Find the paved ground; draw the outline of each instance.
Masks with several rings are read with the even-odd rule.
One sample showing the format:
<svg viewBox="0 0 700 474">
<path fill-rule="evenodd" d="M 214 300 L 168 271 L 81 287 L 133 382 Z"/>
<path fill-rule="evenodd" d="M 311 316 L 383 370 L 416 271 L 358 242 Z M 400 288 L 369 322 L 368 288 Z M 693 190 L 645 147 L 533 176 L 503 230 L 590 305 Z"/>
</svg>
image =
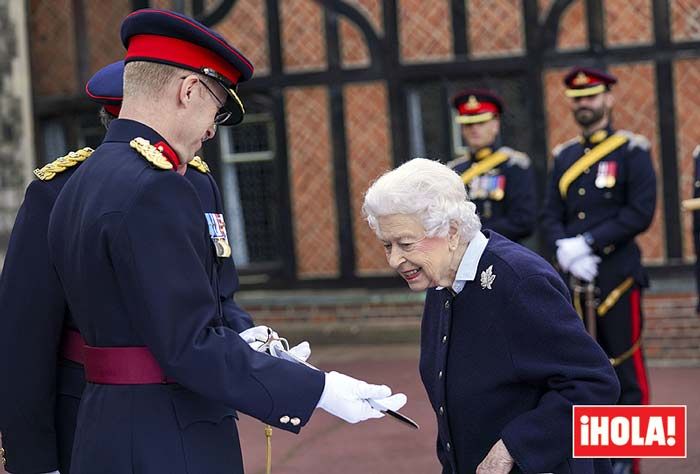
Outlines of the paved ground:
<svg viewBox="0 0 700 474">
<path fill-rule="evenodd" d="M 440 472 L 434 452 L 436 432 L 434 418 L 420 382 L 417 369 L 417 348 L 413 345 L 393 346 L 358 346 L 315 349 L 311 361 L 326 370 L 337 370 L 375 383 L 386 383 L 408 395 L 409 402 L 403 411 L 422 425 L 419 431 L 412 430 L 390 419 L 374 420 L 356 425 L 347 424 L 321 411 L 316 413 L 301 435 L 292 435 L 279 430 L 273 431 L 273 474 L 355 473 L 370 474 L 381 473 L 426 474 Z M 653 404 L 688 404 L 688 458 L 679 460 L 644 460 L 643 474 L 700 474 L 700 368 L 651 368 L 650 375 Z M 247 474 L 264 474 L 265 448 L 263 424 L 241 414 L 239 428 L 241 435 Z"/>
<path fill-rule="evenodd" d="M 334 369 L 372 382 L 387 383 L 395 390 L 406 392 L 410 401 L 403 411 L 421 425 L 420 431 L 411 430 L 390 419 L 375 420 L 357 425 L 349 425 L 323 412 L 317 413 L 298 437 L 279 430 L 273 431 L 273 474 L 393 473 L 414 474 L 438 473 L 439 469 L 434 450 L 436 432 L 434 418 L 418 376 L 417 367 L 417 348 L 408 346 L 390 347 L 361 347 L 326 349 L 318 349 L 311 358 L 314 363 L 327 370 Z M 695 474 L 700 472 L 700 368 L 651 368 L 650 373 L 652 404 L 688 404 L 688 458 L 677 460 L 643 460 L 643 474 Z M 263 474 L 265 457 L 263 428 L 262 423 L 241 415 L 240 429 L 247 474 Z"/>
</svg>

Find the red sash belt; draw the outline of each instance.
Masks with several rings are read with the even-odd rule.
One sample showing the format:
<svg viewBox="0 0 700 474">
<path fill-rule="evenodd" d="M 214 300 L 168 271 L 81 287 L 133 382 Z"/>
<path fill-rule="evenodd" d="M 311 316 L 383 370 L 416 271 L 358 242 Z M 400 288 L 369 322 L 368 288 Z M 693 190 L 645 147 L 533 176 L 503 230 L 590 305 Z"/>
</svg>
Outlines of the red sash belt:
<svg viewBox="0 0 700 474">
<path fill-rule="evenodd" d="M 93 383 L 117 385 L 175 383 L 173 379 L 166 376 L 147 347 L 93 347 L 87 345 L 78 331 L 68 329 L 64 331 L 61 343 L 60 353 L 62 357 L 85 366 L 86 381 Z"/>
<path fill-rule="evenodd" d="M 84 345 L 86 380 L 91 383 L 120 385 L 135 384 L 159 384 L 176 383 L 166 376 L 147 347 L 95 347 Z"/>
</svg>

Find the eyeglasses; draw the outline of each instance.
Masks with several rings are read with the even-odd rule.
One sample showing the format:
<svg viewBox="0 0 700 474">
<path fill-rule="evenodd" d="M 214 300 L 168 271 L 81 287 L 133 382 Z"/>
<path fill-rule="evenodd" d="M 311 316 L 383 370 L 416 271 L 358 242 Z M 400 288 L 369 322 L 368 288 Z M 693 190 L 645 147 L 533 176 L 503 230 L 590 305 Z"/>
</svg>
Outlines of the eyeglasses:
<svg viewBox="0 0 700 474">
<path fill-rule="evenodd" d="M 199 83 L 201 83 L 211 95 L 214 99 L 219 107 L 219 111 L 215 117 L 214 122 L 215 125 L 220 125 L 228 120 L 231 116 L 233 112 L 226 110 L 225 106 L 208 85 L 202 79 L 198 79 Z"/>
<path fill-rule="evenodd" d="M 237 85 L 232 83 L 229 79 L 220 74 L 216 70 L 206 67 L 202 67 L 199 72 L 205 76 L 213 79 L 225 89 L 230 98 L 232 98 L 234 107 L 233 110 L 228 110 L 233 114 L 229 117 L 230 125 L 234 125 L 243 121 L 245 114 L 245 109 L 242 102 L 237 93 Z"/>
</svg>

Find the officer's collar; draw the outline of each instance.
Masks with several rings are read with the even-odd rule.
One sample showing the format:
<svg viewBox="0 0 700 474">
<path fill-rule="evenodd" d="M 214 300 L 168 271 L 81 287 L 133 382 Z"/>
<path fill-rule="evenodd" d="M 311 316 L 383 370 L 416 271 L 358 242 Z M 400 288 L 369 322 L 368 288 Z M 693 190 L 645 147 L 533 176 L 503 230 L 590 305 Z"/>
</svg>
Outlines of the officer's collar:
<svg viewBox="0 0 700 474">
<path fill-rule="evenodd" d="M 476 161 L 480 161 L 489 156 L 493 153 L 492 147 L 488 146 L 479 149 L 476 151 L 471 153 L 471 155 Z"/>
<path fill-rule="evenodd" d="M 173 164 L 175 170 L 179 166 L 181 161 L 173 149 L 165 139 L 157 132 L 150 127 L 142 123 L 128 119 L 116 119 L 110 122 L 108 129 L 103 142 L 129 142 L 133 139 L 139 137 L 149 141 L 153 145 L 157 147 L 169 162 Z"/>
<path fill-rule="evenodd" d="M 581 143 L 594 146 L 600 143 L 608 137 L 613 133 L 612 127 L 608 125 L 608 126 L 602 129 L 598 130 L 594 132 L 588 136 L 581 136 L 579 139 Z"/>
</svg>

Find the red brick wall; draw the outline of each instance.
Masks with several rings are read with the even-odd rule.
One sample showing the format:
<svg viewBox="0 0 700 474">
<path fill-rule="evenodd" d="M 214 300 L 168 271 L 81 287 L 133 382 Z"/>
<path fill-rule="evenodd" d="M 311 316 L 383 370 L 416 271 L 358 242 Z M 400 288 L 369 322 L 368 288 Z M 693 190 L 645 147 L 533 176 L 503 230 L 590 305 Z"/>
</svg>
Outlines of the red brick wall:
<svg viewBox="0 0 700 474">
<path fill-rule="evenodd" d="M 300 278 L 334 277 L 338 275 L 338 257 L 337 218 L 335 210 L 335 195 L 333 187 L 333 169 L 330 136 L 329 97 L 326 87 L 288 88 L 284 93 L 286 113 L 290 184 L 294 227 L 293 231 L 295 244 L 297 263 L 297 273 Z"/>
<path fill-rule="evenodd" d="M 253 63 L 255 70 L 255 76 L 264 76 L 268 74 L 270 69 L 269 59 L 266 3 L 261 0 L 238 0 L 230 13 L 219 23 L 215 27 L 216 31 L 225 37 Z"/>
<path fill-rule="evenodd" d="M 387 265 L 382 246 L 361 215 L 361 209 L 364 193 L 374 179 L 392 167 L 392 148 L 390 134 L 390 118 L 388 112 L 388 104 L 387 91 L 384 83 L 348 85 L 343 90 L 347 146 L 348 168 L 350 179 L 350 191 L 353 220 L 353 233 L 355 246 L 357 275 L 362 275 L 394 273 Z"/>
<path fill-rule="evenodd" d="M 339 31 L 341 55 L 341 63 L 344 68 L 368 67 L 370 59 L 368 46 L 362 32 L 351 22 L 341 15 L 339 23 Z M 351 0 L 345 2 L 355 8 L 366 17 L 372 27 L 380 37 L 383 32 L 383 19 L 382 4 L 381 0 Z"/>
<path fill-rule="evenodd" d="M 606 43 L 611 46 L 615 46 L 645 44 L 651 43 L 653 37 L 652 16 L 652 9 L 651 0 L 605 0 L 604 5 L 605 27 Z"/>
<path fill-rule="evenodd" d="M 504 0 L 497 2 L 490 0 L 470 0 L 468 4 L 467 14 L 468 18 L 468 29 L 470 55 L 474 57 L 488 57 L 508 55 L 521 55 L 524 51 L 524 22 L 522 14 L 522 0 Z"/>
<path fill-rule="evenodd" d="M 399 0 L 398 3 L 400 55 L 402 62 L 409 63 L 430 62 L 448 60 L 453 58 L 451 17 L 450 12 L 450 2 L 446 0 L 432 0 L 426 9 L 424 0 Z"/>
<path fill-rule="evenodd" d="M 273 293 L 250 301 L 243 295 L 240 302 L 255 318 L 257 323 L 271 325 L 296 340 L 310 339 L 321 345 L 324 341 L 337 344 L 338 337 L 352 338 L 352 342 L 375 342 L 385 340 L 400 342 L 418 341 L 419 328 L 423 306 L 421 301 L 413 295 L 398 290 L 374 291 L 370 294 L 340 292 L 334 293 L 310 294 L 305 304 L 284 301 L 285 296 L 280 294 L 280 301 Z M 643 349 L 648 362 L 652 364 L 681 365 L 700 365 L 700 318 L 695 314 L 696 296 L 691 294 L 674 294 L 652 295 L 647 294 L 643 298 L 644 325 L 643 336 Z"/>
<path fill-rule="evenodd" d="M 588 46 L 587 23 L 585 5 L 584 0 L 575 0 L 562 15 L 558 32 L 557 45 L 557 49 L 564 50 L 571 50 L 582 49 Z M 540 18 L 544 18 L 552 4 L 554 0 L 539 0 L 540 14 Z"/>
<path fill-rule="evenodd" d="M 317 2 L 308 0 L 281 0 L 279 7 L 281 19 L 281 39 L 283 46 L 283 65 L 286 72 L 317 70 L 325 70 L 327 63 L 327 58 L 324 23 L 323 18 L 323 9 Z"/>
<path fill-rule="evenodd" d="M 695 0 L 670 0 L 671 18 L 671 33 L 674 41 L 683 41 L 700 40 L 700 4 Z"/>
<path fill-rule="evenodd" d="M 644 339 L 645 354 L 648 359 L 654 361 L 664 361 L 671 364 L 680 365 L 700 365 L 700 318 L 695 312 L 697 297 L 692 294 L 645 295 L 643 305 L 645 318 Z"/>
<path fill-rule="evenodd" d="M 71 0 L 31 0 L 29 4 L 29 29 L 31 54 L 32 84 L 34 94 L 42 96 L 63 95 L 71 95 L 79 92 L 76 75 L 76 54 L 72 4 Z"/>
<path fill-rule="evenodd" d="M 89 53 L 89 73 L 92 74 L 101 68 L 124 57 L 125 51 L 120 38 L 120 20 L 131 12 L 131 2 L 127 0 L 105 2 L 85 2 L 85 12 Z"/>
<path fill-rule="evenodd" d="M 689 59 L 678 61 L 674 64 L 674 75 L 676 118 L 677 158 L 679 174 L 679 190 L 680 200 L 693 197 L 694 171 L 694 165 L 692 157 L 692 151 L 700 142 L 700 129 L 697 125 L 700 121 L 700 59 Z M 694 251 L 692 240 L 692 221 L 690 212 L 682 212 L 681 216 L 682 222 L 683 254 L 687 261 L 693 261 Z"/>
</svg>

